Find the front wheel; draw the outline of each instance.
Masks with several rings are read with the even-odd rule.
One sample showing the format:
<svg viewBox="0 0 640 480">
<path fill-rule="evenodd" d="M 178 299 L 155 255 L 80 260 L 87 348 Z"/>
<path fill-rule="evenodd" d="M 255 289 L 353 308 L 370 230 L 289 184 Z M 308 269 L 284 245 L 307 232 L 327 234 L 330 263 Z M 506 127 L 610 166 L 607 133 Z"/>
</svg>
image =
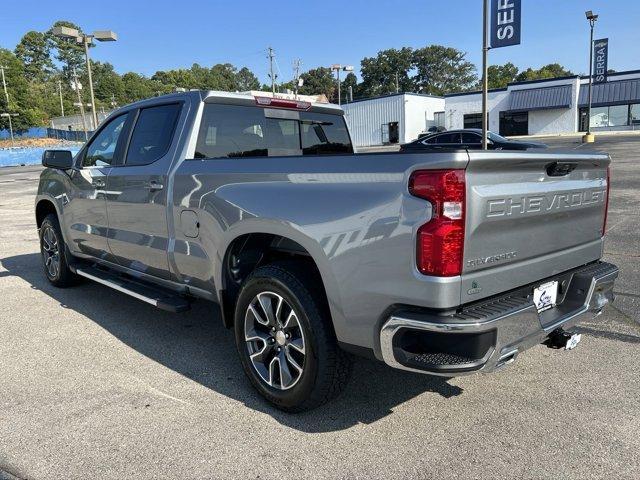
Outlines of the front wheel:
<svg viewBox="0 0 640 480">
<path fill-rule="evenodd" d="M 50 283 L 57 287 L 63 288 L 72 285 L 75 281 L 75 275 L 69 268 L 67 255 L 64 241 L 62 236 L 58 219 L 55 214 L 48 214 L 42 222 L 40 229 L 40 246 L 44 271 L 45 274 Z"/>
<path fill-rule="evenodd" d="M 350 374 L 351 361 L 350 356 L 339 348 L 330 321 L 328 310 L 322 297 L 318 294 L 318 281 L 294 263 L 277 263 L 257 268 L 249 277 L 242 288 L 236 305 L 235 322 L 236 343 L 243 367 L 255 388 L 268 400 L 282 410 L 296 412 L 312 409 L 326 402 L 341 392 Z"/>
</svg>

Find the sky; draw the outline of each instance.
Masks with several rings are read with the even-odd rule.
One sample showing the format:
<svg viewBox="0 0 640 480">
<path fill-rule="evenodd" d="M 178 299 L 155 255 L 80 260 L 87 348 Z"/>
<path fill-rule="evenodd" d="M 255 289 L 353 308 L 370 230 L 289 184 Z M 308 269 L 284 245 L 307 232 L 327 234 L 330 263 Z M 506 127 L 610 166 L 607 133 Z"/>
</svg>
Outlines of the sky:
<svg viewBox="0 0 640 480">
<path fill-rule="evenodd" d="M 267 47 L 272 45 L 276 54 L 276 66 L 281 82 L 293 77 L 292 62 L 297 58 L 302 59 L 302 70 L 339 63 L 355 66 L 357 73 L 362 58 L 375 55 L 379 50 L 407 46 L 417 48 L 432 44 L 452 46 L 466 52 L 469 60 L 477 65 L 481 64 L 482 0 L 432 0 L 410 1 L 343 0 L 258 2 L 248 0 L 224 1 L 182 0 L 178 2 L 166 0 L 36 1 L 7 2 L 7 4 L 0 11 L 0 47 L 13 50 L 23 34 L 30 30 L 46 31 L 58 18 L 72 21 L 87 31 L 110 29 L 119 34 L 118 42 L 100 44 L 90 52 L 94 60 L 111 62 L 119 73 L 133 71 L 150 76 L 158 70 L 188 67 L 195 63 L 205 66 L 229 62 L 238 67 L 247 66 L 266 84 L 268 77 Z M 609 67 L 618 71 L 640 69 L 640 0 L 522 0 L 522 45 L 492 50 L 489 57 L 490 65 L 512 62 L 521 69 L 558 62 L 577 74 L 588 71 L 588 25 L 583 12 L 590 9 L 599 14 L 595 38 L 609 37 Z"/>
</svg>

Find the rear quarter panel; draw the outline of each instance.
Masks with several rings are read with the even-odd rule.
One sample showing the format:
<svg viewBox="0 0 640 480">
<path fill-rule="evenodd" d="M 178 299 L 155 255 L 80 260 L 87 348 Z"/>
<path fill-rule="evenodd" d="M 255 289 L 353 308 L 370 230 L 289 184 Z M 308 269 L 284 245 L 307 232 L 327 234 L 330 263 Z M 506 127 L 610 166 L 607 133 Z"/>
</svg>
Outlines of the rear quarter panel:
<svg viewBox="0 0 640 480">
<path fill-rule="evenodd" d="M 429 203 L 410 196 L 407 189 L 409 175 L 416 169 L 464 168 L 469 160 L 466 152 L 439 154 L 363 154 L 359 155 L 187 160 L 178 167 L 174 179 L 173 212 L 174 222 L 178 227 L 182 210 L 196 211 L 200 222 L 199 238 L 190 238 L 176 230 L 175 259 L 181 281 L 213 292 L 221 288 L 222 261 L 227 248 L 235 238 L 246 233 L 270 233 L 284 236 L 302 245 L 313 256 L 322 276 L 338 338 L 344 342 L 371 348 L 377 343 L 377 325 L 383 312 L 393 304 L 402 303 L 435 307 L 458 305 L 460 279 L 430 279 L 419 274 L 415 267 L 415 229 L 431 217 Z M 447 288 L 433 288 L 434 284 L 443 285 Z"/>
</svg>

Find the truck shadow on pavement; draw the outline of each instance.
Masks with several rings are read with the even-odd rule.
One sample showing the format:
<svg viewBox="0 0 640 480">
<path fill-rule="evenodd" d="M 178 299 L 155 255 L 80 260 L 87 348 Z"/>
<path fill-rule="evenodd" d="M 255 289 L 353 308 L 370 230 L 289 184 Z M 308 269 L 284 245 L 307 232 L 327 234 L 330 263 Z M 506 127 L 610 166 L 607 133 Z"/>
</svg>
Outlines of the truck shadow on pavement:
<svg viewBox="0 0 640 480">
<path fill-rule="evenodd" d="M 462 388 L 448 384 L 448 379 L 399 371 L 377 362 L 356 357 L 351 380 L 342 395 L 328 404 L 310 412 L 294 415 L 284 413 L 268 405 L 250 384 L 240 365 L 232 332 L 223 327 L 216 304 L 203 301 L 195 302 L 190 311 L 180 314 L 165 312 L 118 292 L 89 281 L 68 289 L 58 289 L 49 284 L 42 271 L 40 253 L 34 253 L 0 259 L 0 263 L 8 272 L 0 272 L 0 276 L 17 276 L 55 300 L 61 308 L 76 311 L 106 330 L 128 346 L 152 360 L 214 391 L 243 403 L 248 407 L 271 416 L 283 425 L 305 432 L 326 432 L 346 429 L 359 423 L 370 424 L 392 413 L 393 408 L 421 394 L 429 392 L 448 398 L 462 394 Z"/>
</svg>

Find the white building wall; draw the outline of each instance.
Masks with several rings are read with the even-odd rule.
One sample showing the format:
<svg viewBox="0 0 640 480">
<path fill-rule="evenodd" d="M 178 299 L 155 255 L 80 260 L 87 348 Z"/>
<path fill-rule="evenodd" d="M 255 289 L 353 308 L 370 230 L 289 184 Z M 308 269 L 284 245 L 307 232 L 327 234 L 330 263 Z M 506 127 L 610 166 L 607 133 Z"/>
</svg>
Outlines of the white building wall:
<svg viewBox="0 0 640 480">
<path fill-rule="evenodd" d="M 404 138 L 404 95 L 395 95 L 386 97 L 350 103 L 342 105 L 354 145 L 358 147 L 377 145 L 382 145 L 382 124 L 386 124 L 392 122 L 399 122 L 400 138 Z"/>
<path fill-rule="evenodd" d="M 529 111 L 529 134 L 553 134 L 571 132 L 576 132 L 578 125 L 578 112 L 577 103 L 579 96 L 580 82 L 578 78 L 510 86 L 508 89 L 488 93 L 489 130 L 498 133 L 500 112 L 510 110 L 510 93 L 518 90 L 540 88 L 572 84 L 572 99 L 570 108 L 561 109 L 535 110 Z M 445 106 L 445 125 L 447 129 L 459 129 L 464 128 L 464 114 L 480 113 L 482 109 L 482 97 L 480 93 L 471 94 L 446 97 Z"/>
<path fill-rule="evenodd" d="M 426 130 L 434 121 L 434 113 L 445 109 L 445 98 L 413 94 L 401 94 L 344 104 L 342 106 L 351 134 L 352 140 L 357 147 L 381 145 L 383 141 L 382 132 L 382 126 L 391 122 L 399 122 L 399 143 L 407 143 L 417 138 L 418 134 Z"/>
<path fill-rule="evenodd" d="M 405 94 L 404 131 L 404 135 L 401 135 L 400 143 L 407 143 L 417 139 L 418 135 L 434 125 L 434 113 L 444 111 L 445 109 L 445 102 L 444 98 L 418 95 Z"/>
<path fill-rule="evenodd" d="M 482 95 L 479 93 L 447 97 L 445 100 L 445 126 L 448 130 L 464 128 L 464 114 L 479 114 L 482 110 Z M 489 92 L 488 97 L 489 125 L 489 130 L 496 132 L 499 130 L 499 111 L 506 110 L 509 108 L 509 100 L 508 93 L 505 89 L 504 91 Z"/>
</svg>

